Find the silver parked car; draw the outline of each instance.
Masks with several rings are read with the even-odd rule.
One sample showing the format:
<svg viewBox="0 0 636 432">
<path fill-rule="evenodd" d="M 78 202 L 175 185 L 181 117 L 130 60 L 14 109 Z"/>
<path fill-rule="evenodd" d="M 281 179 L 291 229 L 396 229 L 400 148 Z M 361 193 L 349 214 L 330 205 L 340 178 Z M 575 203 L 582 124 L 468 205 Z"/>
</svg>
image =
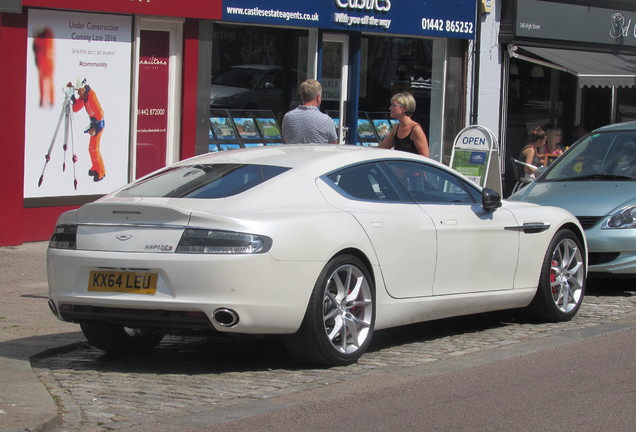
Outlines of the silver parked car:
<svg viewBox="0 0 636 432">
<path fill-rule="evenodd" d="M 585 230 L 589 248 L 589 273 L 598 275 L 619 275 L 636 276 L 636 122 L 628 122 L 599 128 L 578 141 L 543 172 L 535 181 L 514 194 L 508 199 L 563 207 L 576 215 Z"/>
</svg>

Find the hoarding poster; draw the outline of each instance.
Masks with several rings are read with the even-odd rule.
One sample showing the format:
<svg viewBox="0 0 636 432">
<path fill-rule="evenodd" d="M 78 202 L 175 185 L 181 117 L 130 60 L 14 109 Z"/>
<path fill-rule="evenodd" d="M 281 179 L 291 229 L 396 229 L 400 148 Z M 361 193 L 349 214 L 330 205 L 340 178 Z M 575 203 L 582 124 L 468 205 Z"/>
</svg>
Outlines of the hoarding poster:
<svg viewBox="0 0 636 432">
<path fill-rule="evenodd" d="M 33 198 L 107 194 L 128 182 L 130 129 L 132 18 L 128 16 L 30 9 L 29 13 L 27 54 L 25 155 L 24 166 L 24 198 Z"/>
</svg>

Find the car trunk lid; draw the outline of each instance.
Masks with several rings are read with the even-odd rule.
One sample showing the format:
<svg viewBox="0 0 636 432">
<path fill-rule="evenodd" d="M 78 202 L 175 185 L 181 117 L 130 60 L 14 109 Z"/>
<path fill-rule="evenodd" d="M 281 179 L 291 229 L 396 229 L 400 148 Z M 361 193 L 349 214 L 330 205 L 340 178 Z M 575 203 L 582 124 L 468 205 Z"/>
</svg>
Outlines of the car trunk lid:
<svg viewBox="0 0 636 432">
<path fill-rule="evenodd" d="M 161 203 L 133 202 L 97 202 L 86 205 L 77 210 L 78 225 L 77 232 L 77 248 L 84 250 L 143 252 L 168 253 L 175 251 L 184 229 L 188 225 L 191 215 L 191 210 L 174 206 L 167 206 L 163 199 Z"/>
</svg>

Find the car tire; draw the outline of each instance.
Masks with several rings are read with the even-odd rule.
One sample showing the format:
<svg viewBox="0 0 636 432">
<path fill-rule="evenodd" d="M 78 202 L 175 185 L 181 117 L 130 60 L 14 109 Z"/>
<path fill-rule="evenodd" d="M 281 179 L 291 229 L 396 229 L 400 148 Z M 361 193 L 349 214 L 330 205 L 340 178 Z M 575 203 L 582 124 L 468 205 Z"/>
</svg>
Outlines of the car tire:
<svg viewBox="0 0 636 432">
<path fill-rule="evenodd" d="M 534 298 L 529 306 L 529 311 L 536 317 L 542 320 L 550 322 L 568 321 L 574 317 L 581 305 L 585 293 L 586 275 L 586 254 L 579 238 L 570 229 L 562 229 L 556 233 L 547 250 L 542 267 L 538 288 Z"/>
<path fill-rule="evenodd" d="M 86 321 L 79 324 L 81 329 L 89 344 L 108 353 L 119 354 L 139 352 L 147 351 L 160 343 L 165 333 L 144 329 L 130 328 L 106 322 L 92 321 Z"/>
<path fill-rule="evenodd" d="M 304 319 L 298 332 L 286 340 L 288 349 L 294 356 L 306 362 L 323 366 L 341 366 L 355 363 L 367 349 L 373 334 L 375 319 L 375 292 L 373 282 L 366 267 L 357 257 L 350 255 L 340 255 L 329 261 L 319 276 L 312 292 Z"/>
</svg>

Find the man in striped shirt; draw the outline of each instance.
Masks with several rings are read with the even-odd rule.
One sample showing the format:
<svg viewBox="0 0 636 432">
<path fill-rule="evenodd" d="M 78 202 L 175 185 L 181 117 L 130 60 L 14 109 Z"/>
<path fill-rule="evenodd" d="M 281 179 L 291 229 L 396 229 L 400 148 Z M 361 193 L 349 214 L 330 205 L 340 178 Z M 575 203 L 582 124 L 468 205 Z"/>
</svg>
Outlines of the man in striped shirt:
<svg viewBox="0 0 636 432">
<path fill-rule="evenodd" d="M 322 86 L 317 80 L 309 79 L 300 84 L 299 93 L 303 104 L 285 114 L 282 124 L 282 132 L 284 141 L 288 144 L 303 143 L 324 143 L 337 144 L 337 136 L 334 122 L 330 117 L 319 110 L 322 94 Z"/>
</svg>

